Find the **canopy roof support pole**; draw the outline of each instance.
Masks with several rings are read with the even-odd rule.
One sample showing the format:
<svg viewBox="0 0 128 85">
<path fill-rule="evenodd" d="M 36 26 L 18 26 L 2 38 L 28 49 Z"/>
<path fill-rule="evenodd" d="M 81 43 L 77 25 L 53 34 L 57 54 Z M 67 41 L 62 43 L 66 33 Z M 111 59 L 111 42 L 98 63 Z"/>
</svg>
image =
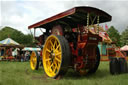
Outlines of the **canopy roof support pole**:
<svg viewBox="0 0 128 85">
<path fill-rule="evenodd" d="M 33 42 L 35 42 L 35 38 L 36 28 L 34 28 L 34 33 Z"/>
<path fill-rule="evenodd" d="M 87 34 L 89 30 L 89 12 L 87 15 Z"/>
<path fill-rule="evenodd" d="M 30 31 L 30 32 L 34 43 L 34 35 L 32 33 L 31 28 Z"/>
<path fill-rule="evenodd" d="M 33 37 L 34 37 L 31 30 L 30 28 L 30 32 Z"/>
<path fill-rule="evenodd" d="M 34 36 L 35 38 L 36 29 L 34 27 Z"/>
<path fill-rule="evenodd" d="M 40 27 L 40 30 L 43 34 L 43 31 Z"/>
<path fill-rule="evenodd" d="M 99 14 L 97 17 L 97 34 L 99 34 Z"/>
</svg>

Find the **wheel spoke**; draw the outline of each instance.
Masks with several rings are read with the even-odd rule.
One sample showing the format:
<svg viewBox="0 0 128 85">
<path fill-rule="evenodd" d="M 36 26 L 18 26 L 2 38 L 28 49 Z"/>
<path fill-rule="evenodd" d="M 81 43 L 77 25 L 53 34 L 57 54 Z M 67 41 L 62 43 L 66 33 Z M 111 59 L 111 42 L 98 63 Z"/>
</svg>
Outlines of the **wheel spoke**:
<svg viewBox="0 0 128 85">
<path fill-rule="evenodd" d="M 49 70 L 52 72 L 53 71 L 52 66 L 53 68 L 53 63 L 49 66 Z"/>
<path fill-rule="evenodd" d="M 49 72 L 52 72 L 52 69 L 50 67 L 48 68 Z"/>
<path fill-rule="evenodd" d="M 36 62 L 36 58 L 34 58 L 33 60 L 34 64 Z"/>
<path fill-rule="evenodd" d="M 55 59 L 56 61 L 60 62 L 62 61 L 58 58 L 57 57 L 56 55 Z"/>
<path fill-rule="evenodd" d="M 35 67 L 36 62 L 32 62 L 33 64 L 34 69 Z"/>
<path fill-rule="evenodd" d="M 57 64 L 56 69 L 59 70 L 59 66 Z"/>
<path fill-rule="evenodd" d="M 56 68 L 56 64 L 54 64 L 54 67 L 53 72 L 55 73 Z"/>
<path fill-rule="evenodd" d="M 35 53 L 33 51 L 32 54 L 33 58 L 35 55 Z"/>
<path fill-rule="evenodd" d="M 55 52 L 56 52 L 60 46 L 60 44 L 56 47 Z"/>
<path fill-rule="evenodd" d="M 50 49 L 53 50 L 53 46 L 52 45 Z"/>
<path fill-rule="evenodd" d="M 50 41 L 50 45 L 51 43 L 52 47 L 54 46 L 51 40 Z"/>
<path fill-rule="evenodd" d="M 57 69 L 58 71 L 59 66 L 58 68 L 58 64 L 59 63 L 55 62 L 55 66 L 54 73 Z"/>
<path fill-rule="evenodd" d="M 33 59 L 35 63 L 36 59 L 36 58 Z"/>
<path fill-rule="evenodd" d="M 46 47 L 46 51 L 50 53 L 52 52 L 47 48 Z"/>
<path fill-rule="evenodd" d="M 51 58 L 45 60 L 46 62 L 51 60 Z"/>
<path fill-rule="evenodd" d="M 58 52 L 54 54 L 57 56 L 61 55 L 61 52 Z"/>
<path fill-rule="evenodd" d="M 54 49 L 55 51 L 55 47 L 57 42 L 55 39 L 54 45 Z"/>
<path fill-rule="evenodd" d="M 50 66 L 50 69 L 53 65 L 53 62 Z"/>
</svg>

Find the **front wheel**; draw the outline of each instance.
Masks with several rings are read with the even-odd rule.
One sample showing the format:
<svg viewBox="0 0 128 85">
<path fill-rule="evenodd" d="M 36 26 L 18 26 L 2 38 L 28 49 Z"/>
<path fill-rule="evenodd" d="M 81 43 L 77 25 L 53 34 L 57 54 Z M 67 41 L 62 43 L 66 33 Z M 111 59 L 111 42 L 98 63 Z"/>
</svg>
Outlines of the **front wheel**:
<svg viewBox="0 0 128 85">
<path fill-rule="evenodd" d="M 60 74 L 61 76 L 63 75 L 67 72 L 70 61 L 70 52 L 69 45 L 67 41 L 63 36 L 57 35 L 52 35 L 48 37 L 45 43 L 43 50 L 43 58 L 42 56 L 44 70 L 47 75 L 48 76 L 52 78 L 57 78 Z"/>
</svg>

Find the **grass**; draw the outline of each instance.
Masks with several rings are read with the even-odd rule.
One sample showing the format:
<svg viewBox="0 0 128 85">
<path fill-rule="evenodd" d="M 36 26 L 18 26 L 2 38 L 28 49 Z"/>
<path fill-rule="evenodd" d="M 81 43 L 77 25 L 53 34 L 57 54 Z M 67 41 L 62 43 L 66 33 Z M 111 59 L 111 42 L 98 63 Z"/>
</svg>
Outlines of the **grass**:
<svg viewBox="0 0 128 85">
<path fill-rule="evenodd" d="M 33 71 L 30 69 L 29 62 L 9 62 L 4 61 L 0 62 L 0 85 L 127 85 L 128 83 L 128 74 L 112 75 L 109 72 L 109 63 L 107 62 L 101 62 L 99 68 L 95 74 L 86 76 L 78 76 L 73 70 L 69 70 L 68 72 L 62 79 L 58 80 L 53 79 L 46 77 L 46 76 L 41 66 L 38 71 Z"/>
</svg>

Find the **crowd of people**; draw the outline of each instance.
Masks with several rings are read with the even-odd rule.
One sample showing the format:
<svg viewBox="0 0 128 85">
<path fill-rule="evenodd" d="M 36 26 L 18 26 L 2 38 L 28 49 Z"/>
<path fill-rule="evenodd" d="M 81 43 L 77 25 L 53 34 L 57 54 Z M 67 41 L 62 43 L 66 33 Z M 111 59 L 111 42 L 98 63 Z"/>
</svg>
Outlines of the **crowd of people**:
<svg viewBox="0 0 128 85">
<path fill-rule="evenodd" d="M 17 61 L 29 61 L 31 52 L 29 51 L 22 51 L 22 49 L 16 48 L 0 48 L 0 59 L 6 60 L 7 59 L 13 59 Z"/>
</svg>

